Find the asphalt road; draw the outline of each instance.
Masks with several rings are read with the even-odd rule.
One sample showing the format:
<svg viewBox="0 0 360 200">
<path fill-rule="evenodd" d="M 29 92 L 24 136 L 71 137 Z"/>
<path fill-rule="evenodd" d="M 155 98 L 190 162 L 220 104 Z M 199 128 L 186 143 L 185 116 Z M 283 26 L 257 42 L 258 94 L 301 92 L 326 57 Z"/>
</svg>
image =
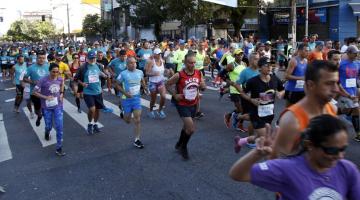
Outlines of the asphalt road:
<svg viewBox="0 0 360 200">
<path fill-rule="evenodd" d="M 75 105 L 74 99 L 70 93 L 66 92 L 66 98 L 70 103 L 64 113 L 64 149 L 67 155 L 60 158 L 55 156 L 54 135 L 50 144 L 43 141 L 41 129 L 38 137 L 29 119 L 23 111 L 18 114 L 12 112 L 13 104 L 9 99 L 14 98 L 15 93 L 10 82 L 0 83 L 0 114 L 4 114 L 1 122 L 5 127 L 5 133 L 0 133 L 0 182 L 0 186 L 4 187 L 5 193 L 0 193 L 0 199 L 18 200 L 25 199 L 104 199 L 108 200 L 112 199 L 181 200 L 205 200 L 212 199 L 216 200 L 251 199 L 274 199 L 274 194 L 247 183 L 241 183 L 231 180 L 228 175 L 229 168 L 240 157 L 250 150 L 246 147 L 238 154 L 233 153 L 233 137 L 240 132 L 225 128 L 223 121 L 224 112 L 232 110 L 232 103 L 225 97 L 219 102 L 217 91 L 209 90 L 203 92 L 202 107 L 205 117 L 196 121 L 196 133 L 192 138 L 189 144 L 190 161 L 183 161 L 174 149 L 182 124 L 175 108 L 167 101 L 165 110 L 168 116 L 165 120 L 155 119 L 149 119 L 146 115 L 148 108 L 143 107 L 142 122 L 142 138 L 145 148 L 140 150 L 133 147 L 133 125 L 126 125 L 119 117 L 112 113 L 101 113 L 100 121 L 103 126 L 102 133 L 87 137 L 84 127 L 86 123 L 79 123 L 84 116 L 77 113 L 71 106 Z M 350 141 L 347 157 L 360 167 L 360 144 Z M 105 94 L 105 99 L 115 105 L 119 98 Z M 284 106 L 284 101 L 278 101 L 276 105 L 276 113 L 280 113 Z M 83 114 L 87 110 L 84 102 L 82 101 Z M 8 143 L 3 139 L 6 134 Z M 240 136 L 247 136 L 244 132 Z"/>
</svg>

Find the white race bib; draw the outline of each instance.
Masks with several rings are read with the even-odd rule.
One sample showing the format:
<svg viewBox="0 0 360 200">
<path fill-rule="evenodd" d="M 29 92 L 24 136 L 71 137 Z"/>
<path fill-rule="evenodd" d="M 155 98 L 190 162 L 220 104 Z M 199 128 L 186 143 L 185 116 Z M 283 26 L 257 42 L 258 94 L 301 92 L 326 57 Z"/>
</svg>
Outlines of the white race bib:
<svg viewBox="0 0 360 200">
<path fill-rule="evenodd" d="M 84 56 L 80 56 L 80 62 L 85 62 L 86 60 L 86 58 Z"/>
<path fill-rule="evenodd" d="M 136 85 L 136 86 L 129 87 L 129 93 L 132 95 L 138 95 L 140 92 L 140 85 Z"/>
<path fill-rule="evenodd" d="M 144 53 L 143 58 L 146 60 L 150 58 L 150 54 L 145 54 Z"/>
<path fill-rule="evenodd" d="M 22 71 L 19 77 L 19 80 L 22 81 L 24 77 L 24 76 L 26 73 L 26 71 Z"/>
<path fill-rule="evenodd" d="M 338 103 L 335 99 L 332 99 L 331 102 L 334 106 L 335 105 Z"/>
<path fill-rule="evenodd" d="M 97 75 L 89 75 L 88 77 L 89 83 L 98 83 L 99 81 L 99 76 Z"/>
<path fill-rule="evenodd" d="M 196 88 L 184 89 L 184 95 L 185 99 L 190 101 L 195 100 L 198 94 L 198 89 L 195 87 Z"/>
<path fill-rule="evenodd" d="M 356 79 L 354 78 L 349 78 L 351 79 L 346 79 L 346 88 L 349 88 L 356 87 Z"/>
<path fill-rule="evenodd" d="M 7 64 L 7 61 L 2 61 L 1 63 L 3 64 Z"/>
<path fill-rule="evenodd" d="M 304 85 L 305 81 L 303 80 L 297 80 L 296 83 L 295 88 L 298 89 L 303 89 L 304 87 Z"/>
<path fill-rule="evenodd" d="M 10 64 L 15 64 L 15 61 L 10 61 Z"/>
<path fill-rule="evenodd" d="M 268 104 L 266 105 L 259 105 L 258 108 L 258 113 L 259 117 L 264 117 L 269 116 L 274 114 L 274 104 Z"/>
<path fill-rule="evenodd" d="M 29 94 L 30 90 L 30 85 L 29 84 L 25 84 L 24 91 L 24 92 L 28 92 Z"/>
<path fill-rule="evenodd" d="M 58 105 L 58 100 L 56 96 L 55 98 L 54 98 L 51 100 L 46 100 L 45 102 L 47 107 L 53 107 Z"/>
</svg>

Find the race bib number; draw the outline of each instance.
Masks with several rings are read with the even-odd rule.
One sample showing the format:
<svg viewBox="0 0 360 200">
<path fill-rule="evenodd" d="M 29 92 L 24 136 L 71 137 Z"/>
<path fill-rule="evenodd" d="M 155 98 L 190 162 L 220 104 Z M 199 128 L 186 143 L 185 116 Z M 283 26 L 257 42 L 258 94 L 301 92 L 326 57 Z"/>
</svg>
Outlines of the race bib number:
<svg viewBox="0 0 360 200">
<path fill-rule="evenodd" d="M 19 77 L 19 80 L 22 81 L 26 73 L 26 71 L 22 71 Z"/>
<path fill-rule="evenodd" d="M 85 62 L 86 60 L 87 59 L 83 56 L 80 57 L 80 62 Z"/>
<path fill-rule="evenodd" d="M 98 83 L 99 81 L 99 76 L 97 75 L 89 75 L 88 77 L 89 83 Z"/>
<path fill-rule="evenodd" d="M 192 88 L 188 89 L 185 89 L 184 91 L 184 95 L 185 99 L 190 101 L 195 100 L 198 94 L 198 89 L 196 88 Z"/>
<path fill-rule="evenodd" d="M 304 85 L 305 81 L 303 80 L 297 80 L 296 83 L 295 88 L 299 89 L 303 89 L 304 87 Z"/>
<path fill-rule="evenodd" d="M 140 85 L 135 86 L 129 87 L 129 93 L 132 95 L 138 95 L 140 92 Z"/>
<path fill-rule="evenodd" d="M 3 64 L 7 64 L 7 61 L 2 61 L 1 63 Z"/>
<path fill-rule="evenodd" d="M 45 102 L 47 107 L 53 107 L 58 105 L 58 100 L 56 97 L 51 100 L 46 100 Z"/>
<path fill-rule="evenodd" d="M 349 88 L 356 87 L 356 79 L 354 78 L 349 78 L 351 79 L 346 79 L 346 88 Z"/>
<path fill-rule="evenodd" d="M 268 104 L 266 105 L 259 105 L 258 108 L 258 113 L 259 117 L 264 117 L 269 116 L 274 114 L 274 104 Z"/>
<path fill-rule="evenodd" d="M 150 54 L 145 54 L 144 53 L 143 58 L 146 60 L 150 58 Z"/>
<path fill-rule="evenodd" d="M 15 61 L 10 61 L 10 64 L 15 64 Z"/>
</svg>

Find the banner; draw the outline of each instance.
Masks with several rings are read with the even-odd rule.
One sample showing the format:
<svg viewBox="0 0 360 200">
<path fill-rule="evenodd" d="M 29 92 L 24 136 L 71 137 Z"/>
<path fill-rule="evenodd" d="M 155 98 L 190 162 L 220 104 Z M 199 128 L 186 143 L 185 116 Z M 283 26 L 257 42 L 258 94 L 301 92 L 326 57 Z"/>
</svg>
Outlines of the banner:
<svg viewBox="0 0 360 200">
<path fill-rule="evenodd" d="M 237 7 L 237 0 L 202 0 L 205 1 L 210 2 L 222 5 L 233 7 Z"/>
</svg>

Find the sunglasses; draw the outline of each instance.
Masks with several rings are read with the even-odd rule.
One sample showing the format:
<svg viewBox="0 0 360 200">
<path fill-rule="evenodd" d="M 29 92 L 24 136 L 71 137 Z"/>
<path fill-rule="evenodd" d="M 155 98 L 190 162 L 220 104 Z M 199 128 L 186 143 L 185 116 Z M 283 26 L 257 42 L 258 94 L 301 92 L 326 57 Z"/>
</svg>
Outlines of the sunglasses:
<svg viewBox="0 0 360 200">
<path fill-rule="evenodd" d="M 59 73 L 59 71 L 51 71 L 51 73 L 55 73 L 53 74 L 58 73 Z"/>
<path fill-rule="evenodd" d="M 338 155 L 340 152 L 344 152 L 346 150 L 348 146 L 347 145 L 341 148 L 333 147 L 327 147 L 320 145 L 319 146 L 326 154 L 331 155 Z"/>
<path fill-rule="evenodd" d="M 74 57 L 74 59 L 79 59 L 79 57 Z"/>
</svg>

